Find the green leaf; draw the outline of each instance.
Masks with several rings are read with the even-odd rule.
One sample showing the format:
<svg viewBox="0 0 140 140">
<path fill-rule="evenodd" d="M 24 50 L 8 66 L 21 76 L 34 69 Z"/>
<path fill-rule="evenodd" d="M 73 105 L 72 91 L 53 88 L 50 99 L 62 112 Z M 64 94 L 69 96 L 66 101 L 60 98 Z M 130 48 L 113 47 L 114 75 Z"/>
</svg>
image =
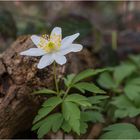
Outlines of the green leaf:
<svg viewBox="0 0 140 140">
<path fill-rule="evenodd" d="M 81 121 L 80 124 L 80 132 L 81 134 L 85 134 L 87 132 L 88 124 L 85 122 Z"/>
<path fill-rule="evenodd" d="M 73 87 L 76 89 L 78 89 L 81 93 L 85 93 L 85 90 L 78 85 L 76 83 Z"/>
<path fill-rule="evenodd" d="M 35 91 L 34 90 L 33 94 L 57 94 L 57 92 L 49 89 L 41 89 L 43 90 Z"/>
<path fill-rule="evenodd" d="M 128 123 L 117 123 L 119 124 L 114 124 L 109 126 L 104 129 L 105 133 L 99 138 L 101 139 L 140 139 L 140 133 L 137 128 L 133 125 Z"/>
<path fill-rule="evenodd" d="M 60 128 L 63 122 L 63 117 L 61 113 L 57 113 L 53 114 L 47 117 L 44 122 L 40 127 L 37 132 L 38 136 L 38 138 L 44 138 L 42 137 L 46 134 L 52 129 L 53 132 L 57 132 Z"/>
<path fill-rule="evenodd" d="M 93 75 L 94 71 L 93 69 L 88 69 L 84 71 L 83 71 L 77 75 L 75 77 L 73 81 L 73 83 L 76 83 L 80 81 L 89 77 Z"/>
<path fill-rule="evenodd" d="M 125 94 L 130 100 L 134 101 L 136 105 L 140 106 L 140 101 L 139 103 L 140 99 L 140 86 L 138 85 L 126 85 L 124 89 Z"/>
<path fill-rule="evenodd" d="M 40 121 L 35 124 L 33 124 L 33 126 L 31 130 L 34 131 L 40 128 L 46 121 L 46 119 L 44 119 Z"/>
<path fill-rule="evenodd" d="M 95 95 L 97 96 L 88 97 L 89 100 L 91 104 L 98 104 L 102 102 L 104 100 L 108 98 L 109 98 L 109 96 L 101 95 Z"/>
<path fill-rule="evenodd" d="M 134 63 L 140 68 L 140 55 L 131 55 L 130 54 L 129 59 Z"/>
<path fill-rule="evenodd" d="M 136 77 L 138 78 L 133 78 L 132 80 L 132 78 L 128 81 L 127 82 L 127 86 L 128 84 L 131 85 L 140 85 L 140 77 Z"/>
<path fill-rule="evenodd" d="M 132 101 L 128 99 L 125 95 L 120 95 L 122 96 L 115 97 L 111 103 L 112 104 L 116 107 L 115 114 L 115 118 L 119 118 L 130 117 L 134 117 L 138 115 L 139 113 L 140 115 L 140 108 L 137 108 Z"/>
<path fill-rule="evenodd" d="M 79 136 L 80 134 L 80 111 L 77 105 L 74 103 L 66 101 L 64 101 L 62 105 L 62 111 L 64 119 L 68 122 L 74 132 L 76 132 Z"/>
<path fill-rule="evenodd" d="M 120 84 L 124 79 L 132 74 L 136 69 L 136 67 L 132 64 L 126 63 L 124 63 L 118 66 L 114 69 L 114 79 L 116 80 L 117 84 Z"/>
<path fill-rule="evenodd" d="M 101 113 L 96 111 L 84 111 L 86 112 L 81 112 L 81 120 L 85 122 L 94 122 L 92 123 L 99 122 L 104 122 L 104 119 Z"/>
<path fill-rule="evenodd" d="M 65 132 L 69 133 L 71 131 L 71 127 L 68 123 L 67 121 L 63 121 L 63 123 L 61 127 L 64 131 Z"/>
<path fill-rule="evenodd" d="M 58 116 L 56 120 L 55 119 L 52 126 L 52 130 L 55 134 L 61 127 L 63 122 L 63 118 L 62 114 Z"/>
<path fill-rule="evenodd" d="M 69 87 L 72 83 L 73 80 L 75 76 L 75 74 L 72 74 L 68 75 L 65 79 L 64 77 L 64 82 L 67 87 Z"/>
<path fill-rule="evenodd" d="M 94 70 L 92 69 L 88 69 L 84 71 L 83 71 L 77 75 L 75 77 L 73 80 L 73 84 L 74 84 L 82 80 L 87 78 L 98 74 L 107 70 L 109 70 L 107 68 L 105 69 L 98 69 Z"/>
<path fill-rule="evenodd" d="M 74 94 L 70 94 L 72 95 L 68 95 L 65 100 L 65 101 L 72 102 L 73 102 L 82 106 L 86 107 L 90 107 L 91 105 L 87 97 L 83 96 L 84 95 Z"/>
<path fill-rule="evenodd" d="M 101 89 L 94 84 L 92 83 L 83 82 L 75 84 L 75 86 L 73 87 L 77 88 L 78 86 L 79 89 L 88 91 L 94 93 L 101 93 L 101 94 L 105 93 L 105 91 Z"/>
<path fill-rule="evenodd" d="M 117 109 L 114 114 L 114 118 L 124 118 L 128 116 L 130 116 L 131 111 L 130 113 L 128 112 L 126 112 L 128 111 L 124 109 Z"/>
<path fill-rule="evenodd" d="M 38 111 L 38 114 L 35 118 L 33 122 L 34 123 L 35 123 L 46 116 L 57 106 L 62 102 L 62 99 L 59 97 L 52 97 L 50 98 L 46 101 L 44 102 L 42 106 L 44 107 L 42 108 Z"/>
<path fill-rule="evenodd" d="M 56 106 L 62 102 L 62 99 L 60 97 L 54 96 L 56 97 L 52 97 L 45 101 L 42 105 L 43 107 Z"/>
<path fill-rule="evenodd" d="M 136 109 L 138 108 L 133 108 L 133 107 L 129 109 L 124 110 L 126 109 L 119 109 L 115 111 L 115 118 L 121 118 L 130 117 L 131 118 L 137 116 L 139 113 L 140 115 L 140 110 Z"/>
<path fill-rule="evenodd" d="M 96 111 L 87 111 L 85 112 L 81 112 L 80 128 L 80 133 L 83 134 L 87 132 L 88 124 L 86 123 L 90 122 L 94 123 L 99 122 L 104 122 L 104 119 L 101 113 Z"/>
<path fill-rule="evenodd" d="M 110 125 L 108 127 L 104 128 L 104 131 L 108 131 L 113 130 L 118 131 L 119 130 L 120 132 L 120 129 L 124 130 L 129 128 L 130 129 L 135 129 L 137 128 L 133 125 L 129 123 L 118 123 Z"/>
<path fill-rule="evenodd" d="M 124 109 L 127 107 L 129 108 L 133 106 L 133 104 L 125 95 L 121 95 L 112 99 L 114 100 L 110 103 L 112 104 L 119 108 Z"/>
<path fill-rule="evenodd" d="M 103 73 L 99 76 L 99 77 L 97 81 L 99 85 L 106 89 L 112 89 L 116 88 L 116 84 L 111 75 L 109 72 L 105 72 Z"/>
</svg>

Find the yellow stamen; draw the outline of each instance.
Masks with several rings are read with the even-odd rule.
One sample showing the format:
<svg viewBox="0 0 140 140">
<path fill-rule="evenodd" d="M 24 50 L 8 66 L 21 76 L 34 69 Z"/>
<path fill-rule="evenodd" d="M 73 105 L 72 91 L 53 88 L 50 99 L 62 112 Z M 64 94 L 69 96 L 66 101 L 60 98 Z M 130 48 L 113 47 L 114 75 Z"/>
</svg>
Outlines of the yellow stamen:
<svg viewBox="0 0 140 140">
<path fill-rule="evenodd" d="M 50 39 L 49 36 L 45 35 L 41 36 L 43 37 L 41 38 L 39 44 L 37 45 L 48 53 L 59 50 L 61 45 L 61 36 L 59 35 L 53 34 L 55 35 L 50 36 Z M 48 42 L 46 40 L 47 38 Z"/>
</svg>

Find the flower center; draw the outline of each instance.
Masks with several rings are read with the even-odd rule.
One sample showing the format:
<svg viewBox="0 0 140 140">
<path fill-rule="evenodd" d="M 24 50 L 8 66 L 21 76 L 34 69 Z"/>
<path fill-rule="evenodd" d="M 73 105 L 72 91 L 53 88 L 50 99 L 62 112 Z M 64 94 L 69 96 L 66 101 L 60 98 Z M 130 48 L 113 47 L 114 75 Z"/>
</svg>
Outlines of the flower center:
<svg viewBox="0 0 140 140">
<path fill-rule="evenodd" d="M 48 42 L 44 47 L 43 49 L 48 53 L 55 51 L 55 43 L 51 42 Z"/>
<path fill-rule="evenodd" d="M 51 49 L 54 49 L 55 48 L 55 44 L 53 42 L 49 42 L 48 44 L 47 42 L 47 47 Z"/>
<path fill-rule="evenodd" d="M 48 53 L 55 52 L 53 51 L 58 51 L 60 49 L 61 45 L 61 36 L 59 35 L 55 35 L 48 37 L 50 36 L 43 35 L 40 39 L 40 41 L 38 45 L 39 47 Z"/>
</svg>

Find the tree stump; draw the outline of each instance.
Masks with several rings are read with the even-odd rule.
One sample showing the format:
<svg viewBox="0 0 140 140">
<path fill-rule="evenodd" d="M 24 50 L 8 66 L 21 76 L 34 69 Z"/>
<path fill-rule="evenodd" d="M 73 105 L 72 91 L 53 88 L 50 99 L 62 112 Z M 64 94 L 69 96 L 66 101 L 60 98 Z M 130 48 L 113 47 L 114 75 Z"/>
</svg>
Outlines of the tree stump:
<svg viewBox="0 0 140 140">
<path fill-rule="evenodd" d="M 52 88 L 54 87 L 54 84 L 52 72 L 52 66 L 47 67 L 41 70 L 37 69 L 37 65 L 39 58 L 35 57 L 24 56 L 20 56 L 19 53 L 32 47 L 35 47 L 30 38 L 30 36 L 22 36 L 17 39 L 2 55 L 1 53 L 0 62 L 0 139 L 5 138 L 11 139 L 15 134 L 31 128 L 32 121 L 38 110 L 43 100 L 47 99 L 47 96 L 32 95 L 31 92 L 45 87 Z M 58 66 L 57 70 L 62 77 L 65 73 L 72 73 L 72 72 L 76 73 L 87 68 L 93 67 L 95 60 L 87 49 L 85 49 L 77 54 L 72 53 L 67 56 L 68 60 L 67 64 L 63 66 Z"/>
</svg>

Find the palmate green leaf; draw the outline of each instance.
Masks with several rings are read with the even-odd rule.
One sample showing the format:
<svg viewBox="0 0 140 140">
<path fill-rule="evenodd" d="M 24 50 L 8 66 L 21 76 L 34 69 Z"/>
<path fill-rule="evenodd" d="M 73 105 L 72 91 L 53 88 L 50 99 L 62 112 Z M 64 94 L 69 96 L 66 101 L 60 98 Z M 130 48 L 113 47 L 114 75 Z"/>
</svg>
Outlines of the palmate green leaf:
<svg viewBox="0 0 140 140">
<path fill-rule="evenodd" d="M 102 135 L 101 135 L 100 139 L 140 139 L 140 133 L 137 128 L 133 125 L 128 123 L 117 123 L 119 124 L 114 124 L 109 126 L 104 129 L 105 133 Z"/>
<path fill-rule="evenodd" d="M 134 101 L 137 106 L 140 106 L 140 85 L 136 85 L 132 84 L 133 85 L 129 84 L 125 86 L 124 90 L 125 94 L 130 100 Z"/>
<path fill-rule="evenodd" d="M 91 76 L 93 76 L 94 70 L 92 69 L 88 69 L 84 71 L 83 71 L 77 75 L 75 77 L 73 81 L 73 83 L 77 83 L 78 82 Z"/>
<path fill-rule="evenodd" d="M 117 86 L 110 73 L 109 72 L 105 72 L 101 74 L 100 75 L 97 81 L 100 86 L 106 89 L 113 89 L 117 87 Z"/>
<path fill-rule="evenodd" d="M 43 138 L 43 136 L 49 132 L 51 129 L 53 132 L 57 132 L 60 128 L 63 122 L 63 117 L 61 113 L 56 113 L 54 114 L 53 114 L 49 116 L 45 119 L 44 123 L 42 123 L 39 127 L 39 128 L 37 132 L 38 136 L 38 138 Z M 37 125 L 36 123 L 35 125 Z"/>
<path fill-rule="evenodd" d="M 55 106 L 61 103 L 62 101 L 63 100 L 59 97 L 55 96 L 56 97 L 52 97 L 45 101 L 42 105 L 44 107 Z"/>
<path fill-rule="evenodd" d="M 39 109 L 38 113 L 35 117 L 33 121 L 33 124 L 37 122 L 49 114 L 54 108 L 50 107 L 46 108 L 43 108 Z"/>
<path fill-rule="evenodd" d="M 77 75 L 75 77 L 73 80 L 73 84 L 74 84 L 82 80 L 87 78 L 98 74 L 107 70 L 109 70 L 107 68 L 105 69 L 98 69 L 94 70 L 92 69 L 88 69 L 84 71 L 83 71 Z"/>
<path fill-rule="evenodd" d="M 106 92 L 95 85 L 96 84 L 84 82 L 81 82 L 74 85 L 75 88 L 88 91 L 94 93 L 99 93 L 103 94 L 106 93 Z M 77 87 L 78 87 L 79 88 L 77 88 Z"/>
<path fill-rule="evenodd" d="M 87 132 L 88 124 L 85 122 L 81 121 L 80 124 L 80 132 L 81 134 L 85 134 Z"/>
<path fill-rule="evenodd" d="M 42 108 L 38 111 L 38 114 L 35 118 L 33 122 L 34 123 L 35 123 L 46 116 L 57 106 L 62 102 L 62 99 L 59 97 L 52 97 L 50 98 L 46 101 L 44 102 L 42 106 L 44 107 Z"/>
<path fill-rule="evenodd" d="M 134 117 L 138 115 L 139 113 L 140 115 L 140 108 L 137 108 L 131 100 L 128 100 L 130 99 L 126 96 L 124 95 L 120 95 L 122 96 L 115 97 L 111 103 L 112 104 L 116 107 L 116 109 L 114 114 L 115 116 L 113 117 L 117 118 L 132 117 Z"/>
<path fill-rule="evenodd" d="M 113 101 L 111 101 L 111 104 L 115 105 L 117 108 L 125 109 L 127 106 L 129 108 L 133 106 L 133 102 L 132 104 L 131 100 L 129 100 L 125 95 L 121 95 L 117 97 L 115 97 L 114 96 Z"/>
<path fill-rule="evenodd" d="M 104 119 L 101 113 L 99 112 L 90 110 L 90 111 L 81 112 L 80 128 L 80 133 L 83 134 L 87 132 L 88 124 L 86 123 L 90 122 L 94 123 L 99 122 L 104 122 Z"/>
<path fill-rule="evenodd" d="M 102 102 L 108 98 L 109 98 L 109 96 L 101 95 L 95 95 L 97 96 L 88 97 L 88 98 L 90 102 L 90 103 L 96 105 L 94 104 L 98 104 Z"/>
<path fill-rule="evenodd" d="M 43 90 L 34 91 L 33 94 L 57 94 L 57 92 L 49 89 L 41 89 Z"/>
<path fill-rule="evenodd" d="M 124 79 L 132 74 L 136 69 L 136 68 L 133 64 L 129 63 L 122 63 L 122 64 L 116 67 L 115 66 L 114 73 L 114 78 L 118 85 L 119 84 L 124 80 Z"/>
<path fill-rule="evenodd" d="M 34 131 L 38 129 L 46 122 L 46 118 L 34 124 L 33 125 L 32 129 L 30 130 Z"/>
<path fill-rule="evenodd" d="M 65 100 L 62 104 L 62 111 L 64 119 L 68 122 L 74 132 L 76 132 L 79 136 L 80 134 L 80 111 L 77 105 L 74 103 L 66 101 Z"/>
<path fill-rule="evenodd" d="M 99 122 L 104 122 L 104 119 L 101 113 L 97 111 L 93 111 L 91 110 L 89 111 L 81 112 L 81 120 L 85 122 L 94 122 L 92 123 Z"/>
<path fill-rule="evenodd" d="M 66 131 L 68 134 L 71 130 L 71 127 L 68 123 L 67 121 L 63 121 L 63 123 L 61 127 L 65 133 Z"/>
<path fill-rule="evenodd" d="M 72 102 L 73 102 L 79 105 L 86 107 L 90 107 L 91 105 L 87 97 L 83 96 L 84 95 L 74 94 L 70 94 L 72 95 L 68 95 L 65 100 L 65 101 Z"/>
<path fill-rule="evenodd" d="M 85 90 L 82 88 L 80 88 L 82 87 L 76 84 L 73 86 L 76 90 L 77 88 L 81 93 L 85 93 Z"/>
<path fill-rule="evenodd" d="M 67 87 L 69 87 L 72 83 L 73 80 L 75 76 L 75 74 L 72 74 L 68 75 L 65 79 L 64 77 L 64 82 Z"/>
</svg>

